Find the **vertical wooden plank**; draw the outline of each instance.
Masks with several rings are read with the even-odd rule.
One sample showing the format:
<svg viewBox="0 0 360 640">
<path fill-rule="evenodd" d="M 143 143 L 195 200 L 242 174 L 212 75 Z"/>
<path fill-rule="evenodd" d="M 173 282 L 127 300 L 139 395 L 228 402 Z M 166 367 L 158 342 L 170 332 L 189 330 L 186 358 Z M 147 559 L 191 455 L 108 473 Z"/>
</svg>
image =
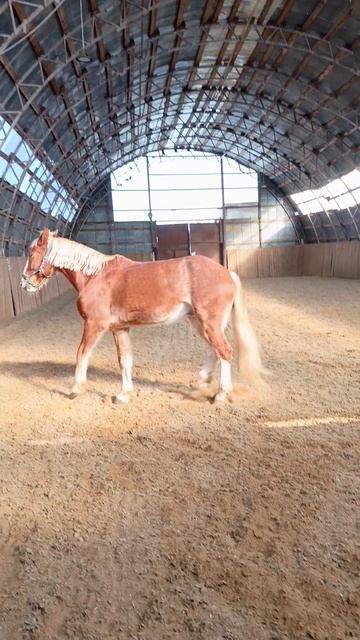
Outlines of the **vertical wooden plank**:
<svg viewBox="0 0 360 640">
<path fill-rule="evenodd" d="M 360 242 L 355 241 L 344 243 L 337 243 L 336 250 L 334 257 L 334 274 L 336 277 L 353 278 L 360 278 Z"/>
<path fill-rule="evenodd" d="M 316 275 L 326 277 L 333 277 L 356 278 L 360 278 L 360 242 L 356 241 L 348 241 L 350 242 L 327 243 L 312 245 L 303 245 L 303 275 Z"/>
<path fill-rule="evenodd" d="M 58 297 L 59 293 L 57 282 L 55 276 L 51 277 L 47 282 L 40 290 L 40 299 L 42 304 L 46 303 L 53 299 L 53 298 Z"/>
<path fill-rule="evenodd" d="M 43 288 L 38 292 L 34 293 L 30 293 L 21 288 L 20 282 L 25 263 L 25 257 L 11 257 L 9 258 L 0 258 L 0 273 L 1 283 L 0 288 L 1 299 L 0 308 L 0 320 L 4 317 L 10 319 L 31 310 L 48 302 L 71 288 L 70 284 L 66 280 L 63 276 L 55 274 Z"/>
<path fill-rule="evenodd" d="M 23 289 L 20 284 L 21 277 L 25 264 L 25 257 L 11 257 L 9 260 L 10 267 L 9 274 L 12 294 L 16 316 L 20 315 L 25 312 L 36 308 L 41 302 L 39 292 L 30 294 Z"/>
<path fill-rule="evenodd" d="M 227 257 L 229 268 L 244 277 L 267 277 L 298 276 L 303 275 L 310 276 L 356 278 L 360 278 L 360 242 L 356 241 L 327 243 L 251 249 L 247 248 L 228 248 Z"/>
<path fill-rule="evenodd" d="M 55 277 L 58 289 L 58 291 L 59 295 L 71 289 L 72 287 L 68 281 L 63 274 L 59 273 L 56 273 L 54 277 Z"/>
<path fill-rule="evenodd" d="M 0 323 L 4 322 L 4 323 L 8 322 L 14 318 L 14 310 L 12 298 L 11 287 L 9 275 L 9 268 L 7 259 L 3 257 L 0 257 Z"/>
</svg>

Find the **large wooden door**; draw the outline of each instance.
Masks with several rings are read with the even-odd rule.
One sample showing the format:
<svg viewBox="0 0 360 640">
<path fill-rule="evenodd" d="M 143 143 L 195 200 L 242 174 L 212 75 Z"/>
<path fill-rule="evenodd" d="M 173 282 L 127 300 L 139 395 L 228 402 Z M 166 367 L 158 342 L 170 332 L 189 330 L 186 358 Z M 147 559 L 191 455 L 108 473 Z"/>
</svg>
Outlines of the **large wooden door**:
<svg viewBox="0 0 360 640">
<path fill-rule="evenodd" d="M 157 251 L 157 255 L 158 259 L 166 259 L 184 256 L 194 254 L 206 255 L 217 262 L 221 262 L 220 222 L 213 223 L 190 223 L 166 225 L 156 225 Z"/>
<path fill-rule="evenodd" d="M 216 222 L 212 223 L 190 223 L 190 232 L 191 252 L 194 253 L 207 256 L 217 262 L 221 262 L 221 245 L 220 222 Z"/>
<path fill-rule="evenodd" d="M 157 255 L 158 259 L 160 260 L 185 256 L 189 254 L 188 225 L 186 224 L 173 224 L 171 225 L 156 225 Z"/>
</svg>

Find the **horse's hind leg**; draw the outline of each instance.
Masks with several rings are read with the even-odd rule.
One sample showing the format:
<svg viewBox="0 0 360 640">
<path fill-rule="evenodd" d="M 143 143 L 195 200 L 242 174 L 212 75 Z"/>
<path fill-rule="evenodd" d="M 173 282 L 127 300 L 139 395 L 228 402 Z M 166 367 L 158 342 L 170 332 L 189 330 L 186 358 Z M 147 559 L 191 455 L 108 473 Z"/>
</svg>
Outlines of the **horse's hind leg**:
<svg viewBox="0 0 360 640">
<path fill-rule="evenodd" d="M 220 358 L 220 387 L 218 392 L 215 397 L 215 402 L 223 402 L 232 390 L 231 369 L 232 349 L 224 333 L 227 324 L 229 319 L 231 308 L 224 310 L 224 313 L 211 314 L 197 310 L 196 315 L 196 323 L 201 334 L 211 347 L 213 352 L 212 360 L 208 360 L 201 371 L 205 377 L 209 370 L 211 362 L 214 363 L 213 368 L 211 372 L 210 379 L 215 368 L 217 359 Z"/>
<path fill-rule="evenodd" d="M 209 385 L 212 381 L 213 376 L 217 365 L 218 359 L 216 352 L 210 347 L 209 353 L 207 359 L 204 364 L 201 368 L 198 374 L 198 384 L 197 382 L 199 388 Z"/>
<path fill-rule="evenodd" d="M 216 367 L 218 360 L 217 354 L 214 350 L 210 344 L 208 356 L 204 364 L 199 371 L 196 385 L 198 389 L 205 387 L 211 383 Z M 203 333 L 201 323 L 194 317 L 188 317 L 193 327 L 196 329 L 200 336 L 206 339 Z"/>
<path fill-rule="evenodd" d="M 71 397 L 74 397 L 80 393 L 81 385 L 87 380 L 87 370 L 90 356 L 92 351 L 100 337 L 104 333 L 104 329 L 92 322 L 85 322 L 81 343 L 80 343 L 77 354 L 77 358 L 75 374 L 75 380 L 71 390 Z"/>
<path fill-rule="evenodd" d="M 229 361 L 220 358 L 220 387 L 215 397 L 215 402 L 224 402 L 232 390 L 233 389 L 231 377 L 231 365 Z"/>
<path fill-rule="evenodd" d="M 129 329 L 125 329 L 113 334 L 116 347 L 122 380 L 121 391 L 116 397 L 116 401 L 122 403 L 127 403 L 129 400 L 129 392 L 133 391 L 132 374 L 132 370 L 133 360 L 131 344 L 129 333 Z"/>
</svg>

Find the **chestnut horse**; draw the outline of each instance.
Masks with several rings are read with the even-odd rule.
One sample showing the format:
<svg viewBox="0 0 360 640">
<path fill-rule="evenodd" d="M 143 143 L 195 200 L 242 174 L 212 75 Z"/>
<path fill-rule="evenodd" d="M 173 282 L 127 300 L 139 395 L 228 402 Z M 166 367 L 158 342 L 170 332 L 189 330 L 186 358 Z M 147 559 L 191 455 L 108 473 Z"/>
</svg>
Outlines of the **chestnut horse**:
<svg viewBox="0 0 360 640">
<path fill-rule="evenodd" d="M 121 391 L 115 398 L 120 402 L 129 402 L 129 392 L 133 391 L 132 376 L 132 355 L 129 331 L 130 326 L 170 324 L 187 317 L 210 347 L 209 357 L 199 373 L 198 383 L 200 387 L 210 383 L 218 360 L 220 360 L 220 387 L 215 397 L 215 401 L 224 401 L 232 389 L 230 362 L 232 358 L 232 349 L 224 333 L 231 314 L 234 336 L 239 353 L 239 366 L 241 372 L 248 382 L 260 381 L 262 367 L 257 342 L 245 309 L 240 281 L 237 275 L 206 257 L 198 255 L 156 262 L 136 262 L 120 255 L 105 255 L 86 246 L 67 239 L 56 237 L 56 233 L 45 229 L 31 246 L 21 281 L 21 286 L 30 292 L 36 292 L 58 269 L 69 281 L 78 293 L 77 308 L 84 321 L 83 336 L 78 349 L 74 384 L 71 391 L 71 397 L 76 396 L 87 377 L 88 364 L 92 349 L 105 331 L 110 330 L 114 337 L 122 379 Z"/>
</svg>

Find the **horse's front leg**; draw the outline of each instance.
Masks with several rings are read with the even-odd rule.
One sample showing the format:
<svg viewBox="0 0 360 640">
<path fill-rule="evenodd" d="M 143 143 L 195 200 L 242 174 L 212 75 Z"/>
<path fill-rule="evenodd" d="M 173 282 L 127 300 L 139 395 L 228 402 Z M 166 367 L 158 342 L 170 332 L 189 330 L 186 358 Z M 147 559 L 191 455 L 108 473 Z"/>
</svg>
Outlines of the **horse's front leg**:
<svg viewBox="0 0 360 640">
<path fill-rule="evenodd" d="M 133 361 L 132 350 L 129 332 L 129 329 L 124 329 L 116 333 L 113 333 L 122 378 L 121 389 L 120 393 L 116 397 L 116 401 L 122 403 L 127 403 L 129 400 L 129 393 L 133 390 L 132 375 L 132 369 Z"/>
<path fill-rule="evenodd" d="M 89 359 L 92 351 L 100 337 L 104 333 L 104 329 L 97 324 L 92 322 L 86 321 L 84 327 L 82 339 L 78 348 L 74 383 L 71 390 L 71 397 L 74 398 L 80 393 L 81 385 L 86 382 Z"/>
</svg>

